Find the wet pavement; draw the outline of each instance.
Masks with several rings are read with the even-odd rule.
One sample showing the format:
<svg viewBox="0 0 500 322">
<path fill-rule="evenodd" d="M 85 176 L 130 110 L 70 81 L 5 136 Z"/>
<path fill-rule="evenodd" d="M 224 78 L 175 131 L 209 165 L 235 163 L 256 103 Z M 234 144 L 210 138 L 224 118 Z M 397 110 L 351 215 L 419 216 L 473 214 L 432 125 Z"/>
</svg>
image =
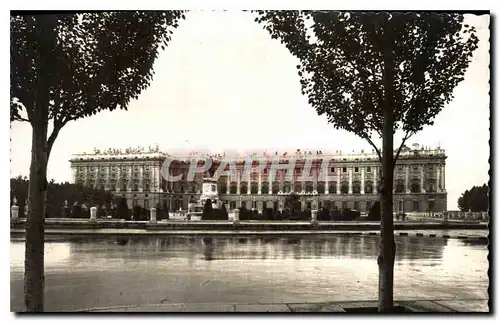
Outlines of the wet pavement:
<svg viewBox="0 0 500 322">
<path fill-rule="evenodd" d="M 377 298 L 378 272 L 376 261 L 379 240 L 378 236 L 360 235 L 318 235 L 294 237 L 199 237 L 195 236 L 187 237 L 174 236 L 125 238 L 123 243 L 117 242 L 117 238 L 82 239 L 48 242 L 46 246 L 45 270 L 46 274 L 45 311 L 70 311 L 104 307 L 148 305 L 191 306 L 202 303 L 221 306 L 228 305 L 270 304 L 275 305 L 291 303 L 347 301 L 370 301 Z M 401 301 L 432 300 L 437 306 L 441 300 L 459 307 L 476 300 L 487 300 L 488 274 L 487 245 L 468 244 L 467 240 L 404 236 L 396 239 L 397 249 L 395 269 L 395 299 Z M 11 311 L 23 311 L 23 277 L 24 243 L 12 241 L 11 246 Z"/>
</svg>

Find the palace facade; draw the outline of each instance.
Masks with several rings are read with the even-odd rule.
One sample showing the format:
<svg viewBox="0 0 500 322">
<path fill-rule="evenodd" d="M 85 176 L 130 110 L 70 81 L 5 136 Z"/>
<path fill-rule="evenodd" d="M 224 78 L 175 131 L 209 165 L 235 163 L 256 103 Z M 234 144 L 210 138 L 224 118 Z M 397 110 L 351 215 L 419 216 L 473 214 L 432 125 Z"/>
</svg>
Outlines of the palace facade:
<svg viewBox="0 0 500 322">
<path fill-rule="evenodd" d="M 236 164 L 236 176 L 222 175 L 216 180 L 220 200 L 225 203 L 228 210 L 243 206 L 249 209 L 256 209 L 260 212 L 266 208 L 283 209 L 286 197 L 291 193 L 299 194 L 303 209 L 314 209 L 326 207 L 348 208 L 366 212 L 378 198 L 381 165 L 375 152 L 365 152 L 345 154 L 339 151 L 334 153 L 308 152 L 298 150 L 292 153 L 281 153 L 276 152 L 272 155 L 235 156 L 230 160 Z M 209 172 L 211 176 L 219 165 L 229 158 L 218 155 L 202 155 L 212 160 L 212 166 L 209 171 L 194 174 L 194 181 L 187 180 L 193 153 L 186 157 L 173 157 L 167 153 L 160 151 L 158 147 L 145 150 L 141 148 L 121 150 L 113 149 L 73 155 L 70 161 L 74 183 L 111 191 L 114 195 L 126 198 L 129 206 L 154 207 L 166 208 L 172 211 L 188 208 L 188 203 L 198 201 L 201 195 L 202 182 Z M 415 144 L 401 150 L 394 172 L 394 211 L 414 212 L 423 211 L 446 211 L 447 195 L 445 184 L 445 172 L 446 156 L 442 148 L 430 149 Z M 264 160 L 265 166 L 247 176 L 242 173 L 248 170 L 245 165 L 246 158 Z M 175 182 L 167 182 L 162 175 L 162 167 L 166 158 L 173 159 L 168 170 L 171 175 L 182 175 L 182 180 Z M 271 159 L 279 160 L 280 168 L 271 177 L 270 172 Z M 299 180 L 304 170 L 310 168 L 309 181 Z M 293 169 L 286 166 L 292 158 L 296 161 Z M 306 161 L 308 155 L 313 160 L 311 164 Z M 288 171 L 293 172 L 287 178 Z"/>
</svg>

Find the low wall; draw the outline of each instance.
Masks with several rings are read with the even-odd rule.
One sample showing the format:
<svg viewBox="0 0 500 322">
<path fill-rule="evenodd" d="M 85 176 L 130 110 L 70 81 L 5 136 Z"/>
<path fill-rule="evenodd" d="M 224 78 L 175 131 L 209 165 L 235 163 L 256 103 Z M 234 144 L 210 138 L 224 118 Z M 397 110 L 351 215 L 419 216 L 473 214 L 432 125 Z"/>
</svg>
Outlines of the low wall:
<svg viewBox="0 0 500 322">
<path fill-rule="evenodd" d="M 406 213 L 407 217 L 411 219 L 415 219 L 430 220 L 428 219 L 445 221 L 448 220 L 474 221 L 478 221 L 489 222 L 489 212 L 472 212 L 450 211 L 446 211 L 444 212 L 410 212 Z"/>
<path fill-rule="evenodd" d="M 238 224 L 228 221 L 161 221 L 153 223 L 146 221 L 116 221 L 102 220 L 81 222 L 81 220 L 73 221 L 62 220 L 58 222 L 52 221 L 45 223 L 45 228 L 48 229 L 76 230 L 81 229 L 98 230 L 103 229 L 126 229 L 166 231 L 171 230 L 197 230 L 201 231 L 206 230 L 243 230 L 264 231 L 275 230 L 279 231 L 304 230 L 344 230 L 355 231 L 380 230 L 380 223 L 376 222 L 321 222 L 317 223 L 305 222 L 269 221 L 240 221 Z M 442 222 L 394 222 L 394 230 L 455 229 L 488 229 L 487 223 L 467 222 Z M 11 230 L 19 230 L 25 227 L 25 221 L 11 222 Z"/>
</svg>

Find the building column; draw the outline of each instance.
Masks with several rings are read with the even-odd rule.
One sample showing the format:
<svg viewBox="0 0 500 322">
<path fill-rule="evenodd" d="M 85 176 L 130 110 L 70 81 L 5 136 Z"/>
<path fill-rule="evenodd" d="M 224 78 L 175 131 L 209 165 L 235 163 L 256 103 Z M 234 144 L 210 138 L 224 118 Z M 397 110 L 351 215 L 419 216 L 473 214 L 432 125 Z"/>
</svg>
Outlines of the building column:
<svg viewBox="0 0 500 322">
<path fill-rule="evenodd" d="M 317 168 L 313 168 L 312 170 L 313 176 L 313 191 L 317 191 L 318 174 Z"/>
<path fill-rule="evenodd" d="M 420 167 L 420 171 L 421 169 L 420 173 L 421 177 L 420 175 L 420 183 L 421 193 L 425 193 L 424 184 L 424 164 L 421 164 Z"/>
<path fill-rule="evenodd" d="M 445 172 L 445 164 L 441 164 L 442 178 L 442 192 L 445 192 L 446 190 Z"/>
<path fill-rule="evenodd" d="M 115 187 L 116 191 L 122 191 L 122 183 L 121 170 L 121 166 L 117 166 L 116 188 Z"/>
<path fill-rule="evenodd" d="M 128 178 L 127 187 L 127 191 L 132 191 L 133 185 L 133 167 L 131 164 L 128 169 Z"/>
<path fill-rule="evenodd" d="M 329 194 L 329 178 L 328 174 L 329 168 L 327 168 L 324 170 L 325 182 L 325 194 Z"/>
<path fill-rule="evenodd" d="M 141 164 L 139 171 L 140 169 L 139 177 L 140 175 L 139 182 L 139 191 L 142 192 L 144 191 L 144 169 L 142 165 Z"/>
<path fill-rule="evenodd" d="M 70 182 L 74 184 L 76 183 L 77 173 L 77 168 L 76 166 L 72 166 L 71 169 L 71 178 L 72 182 Z"/>
<path fill-rule="evenodd" d="M 106 165 L 105 178 L 105 190 L 107 191 L 111 190 L 110 184 L 111 172 L 111 167 L 109 164 L 107 167 Z"/>
<path fill-rule="evenodd" d="M 377 177 L 378 167 L 375 166 L 373 169 L 374 172 L 373 173 L 374 182 L 373 183 L 373 194 L 378 194 L 378 184 Z"/>
<path fill-rule="evenodd" d="M 336 194 L 340 194 L 341 193 L 340 189 L 341 173 L 342 168 L 338 168 L 337 175 L 336 192 Z"/>
<path fill-rule="evenodd" d="M 88 166 L 85 166 L 84 169 L 84 186 L 88 186 L 88 177 L 89 175 Z"/>
<path fill-rule="evenodd" d="M 99 177 L 100 171 L 100 166 L 98 166 L 96 167 L 95 176 L 94 185 L 94 189 L 99 189 L 100 175 Z"/>
<path fill-rule="evenodd" d="M 348 178 L 349 182 L 348 180 L 349 188 L 348 193 L 351 194 L 352 194 L 352 167 L 349 167 L 348 170 L 348 175 L 349 180 Z"/>
<path fill-rule="evenodd" d="M 294 186 L 295 180 L 295 169 L 291 169 L 290 171 L 292 171 L 291 182 L 290 192 L 295 192 Z"/>
<path fill-rule="evenodd" d="M 410 193 L 409 184 L 409 169 L 410 165 L 405 165 L 405 189 L 406 193 Z"/>
<path fill-rule="evenodd" d="M 279 191 L 285 192 L 284 191 L 284 174 L 283 170 L 277 170 L 277 174 L 279 186 Z"/>
<path fill-rule="evenodd" d="M 156 166 L 154 163 L 151 167 L 152 167 L 152 175 L 154 184 L 153 185 L 154 188 L 153 189 L 154 192 L 159 192 L 161 191 L 160 188 L 162 180 L 161 169 L 161 164 L 160 166 Z"/>
<path fill-rule="evenodd" d="M 272 194 L 273 182 L 273 181 L 270 174 L 270 169 L 268 169 L 267 171 L 268 178 L 267 178 L 269 190 L 268 193 L 270 195 Z M 274 179 L 276 180 L 277 178 L 275 177 Z"/>
<path fill-rule="evenodd" d="M 252 187 L 251 182 L 252 184 L 251 177 L 252 173 L 251 170 L 248 176 L 247 185 L 247 194 L 250 195 L 251 193 L 251 185 Z"/>
<path fill-rule="evenodd" d="M 241 175 L 240 171 L 237 170 L 236 172 L 237 182 L 237 194 L 240 195 L 240 189 Z M 241 203 L 240 206 L 241 208 Z"/>
<path fill-rule="evenodd" d="M 361 167 L 361 186 L 360 193 L 362 194 L 366 193 L 364 191 L 364 184 L 365 178 L 364 167 Z"/>
<path fill-rule="evenodd" d="M 262 171 L 259 171 L 258 176 L 258 194 L 261 194 L 262 180 Z"/>
<path fill-rule="evenodd" d="M 441 192 L 441 183 L 440 166 L 438 163 L 436 171 L 437 173 L 437 192 Z"/>
<path fill-rule="evenodd" d="M 229 196 L 230 192 L 230 186 L 231 182 L 230 175 L 227 175 L 227 185 L 226 194 L 228 194 Z"/>
</svg>

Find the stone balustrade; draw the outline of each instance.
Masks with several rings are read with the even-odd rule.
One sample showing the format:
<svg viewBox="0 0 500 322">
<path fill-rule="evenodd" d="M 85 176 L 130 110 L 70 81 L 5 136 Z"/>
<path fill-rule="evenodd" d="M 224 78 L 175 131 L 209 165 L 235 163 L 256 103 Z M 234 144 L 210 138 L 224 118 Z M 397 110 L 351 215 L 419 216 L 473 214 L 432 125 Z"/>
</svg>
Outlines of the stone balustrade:
<svg viewBox="0 0 500 322">
<path fill-rule="evenodd" d="M 411 219 L 432 220 L 444 220 L 442 221 L 451 220 L 477 221 L 489 221 L 489 216 L 488 212 L 472 212 L 450 211 L 446 211 L 444 212 L 410 212 L 406 213 L 407 217 Z"/>
</svg>

